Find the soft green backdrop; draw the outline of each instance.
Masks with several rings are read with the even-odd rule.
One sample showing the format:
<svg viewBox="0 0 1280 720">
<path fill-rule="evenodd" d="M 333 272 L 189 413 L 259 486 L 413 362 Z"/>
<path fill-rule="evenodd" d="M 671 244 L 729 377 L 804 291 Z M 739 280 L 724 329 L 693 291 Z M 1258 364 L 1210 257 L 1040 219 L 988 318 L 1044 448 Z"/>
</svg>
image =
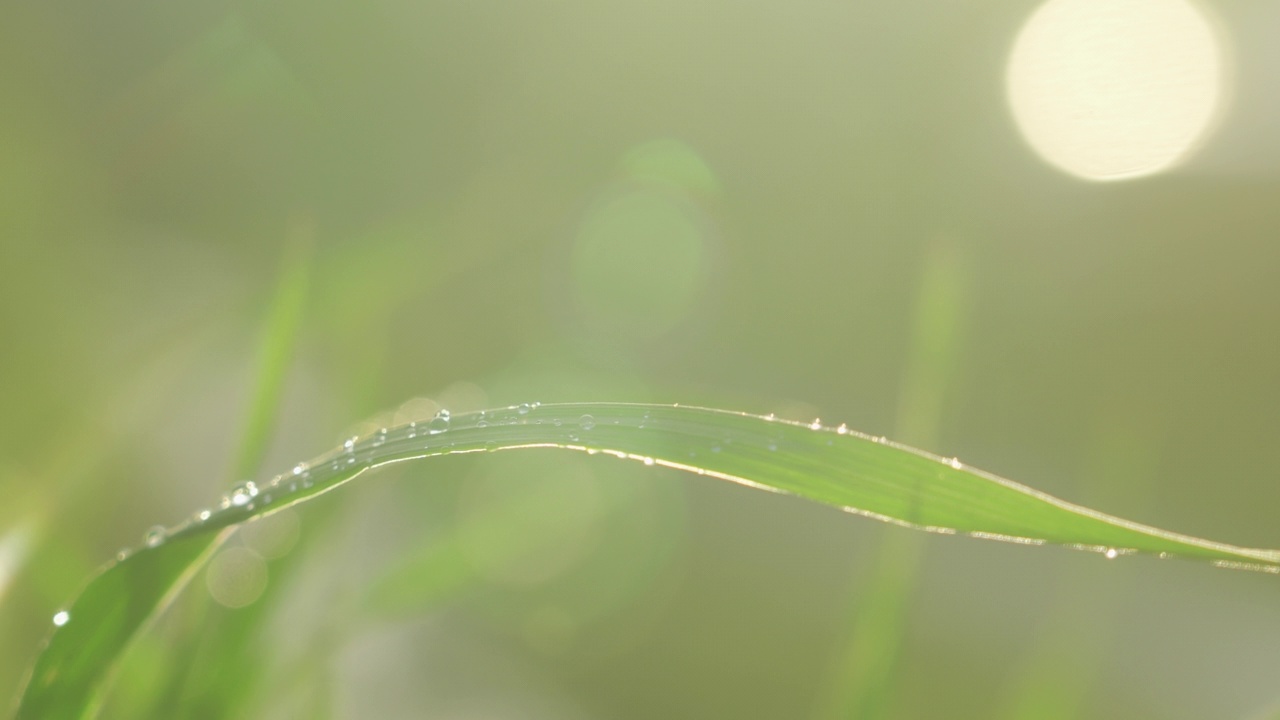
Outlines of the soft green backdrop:
<svg viewBox="0 0 1280 720">
<path fill-rule="evenodd" d="M 1232 103 L 1200 154 L 1173 173 L 1124 183 L 1090 184 L 1051 170 L 1020 140 L 1004 100 L 1004 60 L 1034 2 L 409 2 L 12 2 L 0 10 L 0 701 L 12 696 L 53 615 L 93 570 L 156 523 L 173 524 L 236 481 L 268 316 L 282 276 L 304 266 L 308 290 L 260 480 L 399 415 L 528 401 L 605 399 L 696 403 L 930 438 L 929 449 L 1118 515 L 1243 545 L 1277 547 L 1280 326 L 1280 164 L 1268 160 L 1275 81 L 1259 71 L 1275 54 L 1247 2 L 1217 6 L 1238 69 Z M 391 471 L 243 534 L 136 648 L 107 709 L 110 717 L 753 718 L 801 718 L 823 705 L 886 536 L 908 532 L 798 501 L 608 459 L 529 455 L 446 459 Z M 905 628 L 890 717 L 1050 717 L 1254 718 L 1279 699 L 1277 578 L 1192 565 L 928 537 L 914 594 L 902 599 Z M 938 291 L 956 311 L 933 334 L 957 333 L 933 372 L 917 309 Z"/>
</svg>

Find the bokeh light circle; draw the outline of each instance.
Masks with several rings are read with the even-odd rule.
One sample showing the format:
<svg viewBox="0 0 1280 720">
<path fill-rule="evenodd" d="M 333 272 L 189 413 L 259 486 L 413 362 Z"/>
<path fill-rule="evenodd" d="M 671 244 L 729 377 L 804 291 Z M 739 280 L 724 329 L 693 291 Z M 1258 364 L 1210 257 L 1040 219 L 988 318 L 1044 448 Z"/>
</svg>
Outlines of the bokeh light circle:
<svg viewBox="0 0 1280 720">
<path fill-rule="evenodd" d="M 241 546 L 233 546 L 220 551 L 210 562 L 206 571 L 206 584 L 213 599 L 223 606 L 234 609 L 248 606 L 257 600 L 265 591 L 268 581 L 268 570 L 265 562 L 254 550 Z"/>
<path fill-rule="evenodd" d="M 706 272 L 705 228 L 692 206 L 667 193 L 641 189 L 632 189 L 606 197 L 587 215 L 579 231 L 573 257 L 573 274 L 578 305 L 584 319 L 595 329 L 608 329 L 634 337 L 654 338 L 672 330 L 688 314 Z"/>
<path fill-rule="evenodd" d="M 1006 79 L 1008 101 L 1020 132 L 1033 149 L 1049 163 L 1074 176 L 1099 181 L 1141 177 L 1169 169 L 1188 156 L 1204 138 L 1218 114 L 1225 92 L 1225 59 L 1220 38 L 1207 17 L 1187 0 L 1049 0 L 1033 13 L 1021 29 L 1008 60 Z"/>
</svg>

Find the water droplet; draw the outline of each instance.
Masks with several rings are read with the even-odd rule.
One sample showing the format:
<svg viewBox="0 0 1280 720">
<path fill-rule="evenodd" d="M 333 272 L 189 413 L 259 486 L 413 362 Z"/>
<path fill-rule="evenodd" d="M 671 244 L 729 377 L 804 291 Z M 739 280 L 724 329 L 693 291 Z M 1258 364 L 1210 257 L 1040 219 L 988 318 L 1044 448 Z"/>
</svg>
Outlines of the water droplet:
<svg viewBox="0 0 1280 720">
<path fill-rule="evenodd" d="M 654 458 L 650 457 L 646 457 L 643 459 L 644 465 L 651 466 L 655 464 Z"/>
<path fill-rule="evenodd" d="M 488 426 L 487 415 L 485 411 L 480 411 L 475 425 L 478 428 L 484 428 Z"/>
<path fill-rule="evenodd" d="M 1116 548 L 1107 548 L 1104 553 L 1105 557 L 1108 559 L 1115 559 L 1119 554 Z"/>
<path fill-rule="evenodd" d="M 809 428 L 813 430 L 818 430 L 822 429 L 820 418 L 816 418 L 813 422 L 809 424 Z"/>
<path fill-rule="evenodd" d="M 962 469 L 963 465 L 961 461 L 956 457 L 954 457 L 949 460 L 948 464 L 955 469 Z"/>
<path fill-rule="evenodd" d="M 579 420 L 579 426 L 584 430 L 588 431 L 594 428 L 596 424 L 594 418 L 589 414 L 584 414 Z"/>
<path fill-rule="evenodd" d="M 210 518 L 212 513 L 206 509 L 202 509 L 193 514 L 191 520 L 196 523 L 202 523 L 206 521 Z"/>
<path fill-rule="evenodd" d="M 144 536 L 144 544 L 148 547 L 154 548 L 160 546 L 165 540 L 167 536 L 164 526 L 154 526 L 147 531 Z"/>
<path fill-rule="evenodd" d="M 344 450 L 347 452 L 352 452 L 357 438 L 356 436 L 351 436 L 353 437 L 347 439 L 343 444 Z"/>
<path fill-rule="evenodd" d="M 417 425 L 416 421 L 412 421 L 408 423 L 407 434 L 407 438 L 413 438 L 417 436 Z"/>
<path fill-rule="evenodd" d="M 63 610 L 55 613 L 52 619 L 53 624 L 57 627 L 63 627 L 70 619 L 70 615 L 67 611 Z"/>
<path fill-rule="evenodd" d="M 531 408 L 530 403 L 522 403 L 516 407 L 518 415 L 526 415 L 530 412 Z"/>
<path fill-rule="evenodd" d="M 116 560 L 119 562 L 123 562 L 129 557 L 130 553 L 126 549 L 122 549 L 116 553 Z"/>
<path fill-rule="evenodd" d="M 848 434 L 849 430 L 846 424 L 842 423 L 842 424 L 838 426 L 837 431 L 838 434 L 843 435 Z"/>
<path fill-rule="evenodd" d="M 388 431 L 386 428 L 380 428 L 375 435 L 372 443 L 374 447 L 380 446 L 386 442 Z"/>
<path fill-rule="evenodd" d="M 555 418 L 554 420 L 553 418 L 553 426 L 557 427 L 561 427 L 562 422 L 559 418 Z"/>
<path fill-rule="evenodd" d="M 304 474 L 307 470 L 307 465 L 304 463 L 299 463 L 294 467 L 292 471 L 293 475 L 298 476 Z"/>
<path fill-rule="evenodd" d="M 428 424 L 428 433 L 434 435 L 444 433 L 449 429 L 450 421 L 450 414 L 448 410 L 441 409 Z"/>
<path fill-rule="evenodd" d="M 765 418 L 766 420 L 771 421 L 775 421 L 777 416 L 773 413 L 769 413 Z"/>
<path fill-rule="evenodd" d="M 233 488 L 230 497 L 230 501 L 231 505 L 239 507 L 248 505 L 253 498 L 257 496 L 258 490 L 255 484 L 251 481 L 246 481 Z"/>
</svg>

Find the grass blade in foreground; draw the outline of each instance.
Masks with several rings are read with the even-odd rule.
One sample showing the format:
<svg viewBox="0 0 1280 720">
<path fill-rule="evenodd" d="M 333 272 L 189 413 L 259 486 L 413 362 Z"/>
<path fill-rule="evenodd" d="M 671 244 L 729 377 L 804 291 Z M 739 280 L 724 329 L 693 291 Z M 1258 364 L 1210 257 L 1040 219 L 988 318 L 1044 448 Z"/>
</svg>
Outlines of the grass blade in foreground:
<svg viewBox="0 0 1280 720">
<path fill-rule="evenodd" d="M 69 608 L 60 613 L 48 646 L 38 659 L 18 710 L 17 718 L 77 718 L 91 712 L 106 675 L 135 632 L 199 566 L 213 538 L 231 526 L 321 494 L 379 465 L 444 454 L 537 448 L 557 448 L 613 455 L 806 498 L 851 512 L 918 529 L 1029 544 L 1061 544 L 1114 556 L 1140 552 L 1205 559 L 1220 565 L 1280 573 L 1280 551 L 1242 548 L 1164 531 L 1083 508 L 940 457 L 840 428 L 824 428 L 727 411 L 675 406 L 593 403 L 521 406 L 450 417 L 445 412 L 428 422 L 412 423 L 347 441 L 342 447 L 310 463 L 304 463 L 262 485 L 244 483 L 222 499 L 219 509 L 197 512 L 191 520 L 166 533 L 151 536 L 147 545 L 101 571 Z"/>
</svg>

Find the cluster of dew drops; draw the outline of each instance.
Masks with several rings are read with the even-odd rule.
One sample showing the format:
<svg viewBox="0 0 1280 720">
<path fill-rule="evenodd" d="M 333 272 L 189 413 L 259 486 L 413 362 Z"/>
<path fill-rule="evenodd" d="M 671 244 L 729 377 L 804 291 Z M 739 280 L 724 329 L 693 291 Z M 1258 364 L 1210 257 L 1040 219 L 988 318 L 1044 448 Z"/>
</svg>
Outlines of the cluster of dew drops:
<svg viewBox="0 0 1280 720">
<path fill-rule="evenodd" d="M 200 509 L 180 528 L 206 523 L 216 512 L 239 511 L 251 513 L 259 507 L 271 504 L 276 499 L 313 486 L 310 466 L 304 462 L 294 466 L 290 472 L 277 476 L 261 487 L 249 479 L 237 484 L 220 499 L 218 510 Z M 440 409 L 431 419 L 407 423 L 403 431 L 405 438 L 440 435 L 450 430 L 452 419 L 449 409 Z M 341 448 L 325 460 L 335 472 L 355 465 L 357 448 L 364 440 L 353 435 L 342 442 Z M 144 533 L 143 543 L 146 548 L 155 548 L 165 543 L 172 532 L 157 524 Z M 515 416 L 508 416 L 508 423 L 526 423 L 525 417 L 541 406 L 538 402 L 520 404 L 507 409 L 514 410 Z M 367 437 L 369 449 L 380 447 L 388 441 L 389 429 L 381 428 Z M 576 421 L 576 429 L 589 432 L 596 427 L 598 421 L 590 414 L 584 414 Z M 53 617 L 54 626 L 61 627 L 71 619 L 67 610 L 60 610 Z M 488 411 L 477 412 L 474 427 L 485 428 L 490 423 Z M 657 464 L 654 458 L 615 453 L 643 461 L 647 466 Z M 812 430 L 831 430 L 816 419 L 805 426 Z M 646 412 L 638 425 L 641 430 L 652 424 L 651 414 Z M 133 551 L 125 549 L 117 553 L 116 561 L 125 561 Z M 844 423 L 833 429 L 840 436 L 851 432 Z M 946 463 L 957 469 L 962 466 L 958 459 L 951 458 Z M 554 417 L 549 421 L 555 428 L 563 425 L 562 419 Z M 777 440 L 771 440 L 767 446 L 770 451 L 777 451 Z M 570 431 L 568 438 L 575 443 L 581 440 L 576 433 Z M 871 440 L 882 444 L 888 441 L 882 436 Z M 720 445 L 713 445 L 710 449 L 714 454 L 721 450 Z M 771 414 L 763 419 L 777 421 L 775 415 Z M 596 454 L 599 450 L 588 448 L 589 454 Z M 542 424 L 539 419 L 533 423 Z"/>
</svg>

